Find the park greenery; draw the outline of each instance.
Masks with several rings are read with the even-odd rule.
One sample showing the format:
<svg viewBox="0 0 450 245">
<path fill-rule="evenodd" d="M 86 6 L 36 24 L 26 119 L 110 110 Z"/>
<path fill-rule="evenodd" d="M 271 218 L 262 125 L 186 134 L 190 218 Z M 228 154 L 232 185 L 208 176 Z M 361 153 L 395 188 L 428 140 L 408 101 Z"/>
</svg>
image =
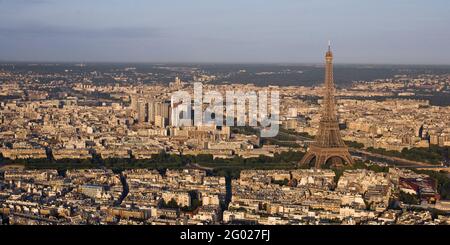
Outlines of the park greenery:
<svg viewBox="0 0 450 245">
<path fill-rule="evenodd" d="M 296 168 L 297 164 L 303 156 L 303 152 L 287 151 L 289 152 L 276 153 L 271 157 L 262 155 L 257 157 L 245 158 L 238 156 L 226 159 L 220 158 L 214 158 L 211 154 L 185 155 L 168 154 L 164 152 L 157 154 L 153 154 L 150 159 L 120 158 L 114 158 L 102 159 L 98 154 L 91 158 L 85 159 L 62 159 L 56 160 L 51 158 L 39 159 L 21 159 L 11 160 L 0 156 L 0 165 L 7 165 L 11 164 L 22 165 L 29 169 L 55 169 L 59 170 L 76 169 L 101 168 L 108 168 L 117 171 L 128 169 L 144 168 L 151 169 L 181 169 L 187 167 L 191 164 L 196 164 L 204 167 L 213 169 L 213 173 L 224 176 L 238 177 L 241 170 L 250 169 L 292 169 Z"/>
<path fill-rule="evenodd" d="M 450 159 L 450 147 L 441 147 L 432 145 L 428 148 L 413 148 L 409 149 L 405 148 L 400 152 L 391 150 L 387 150 L 382 148 L 375 148 L 371 147 L 367 148 L 367 151 L 383 155 L 394 157 L 402 158 L 414 161 L 425 162 L 432 164 L 439 164 L 445 159 Z"/>
</svg>

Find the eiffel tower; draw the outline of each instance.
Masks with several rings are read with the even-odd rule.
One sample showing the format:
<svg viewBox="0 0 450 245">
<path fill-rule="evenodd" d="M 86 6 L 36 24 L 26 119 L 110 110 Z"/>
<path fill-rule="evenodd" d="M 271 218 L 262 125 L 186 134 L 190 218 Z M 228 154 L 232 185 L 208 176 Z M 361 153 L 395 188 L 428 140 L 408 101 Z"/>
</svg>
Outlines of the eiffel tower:
<svg viewBox="0 0 450 245">
<path fill-rule="evenodd" d="M 324 95 L 320 122 L 318 132 L 315 138 L 315 142 L 311 143 L 307 152 L 300 162 L 300 165 L 314 166 L 316 168 L 320 168 L 325 165 L 330 166 L 341 166 L 344 164 L 353 164 L 353 160 L 351 157 L 347 147 L 342 139 L 340 134 L 335 103 L 335 89 L 333 77 L 333 54 L 331 50 L 331 45 L 329 42 L 328 47 L 325 57 L 326 62 L 325 71 L 325 82 Z"/>
</svg>

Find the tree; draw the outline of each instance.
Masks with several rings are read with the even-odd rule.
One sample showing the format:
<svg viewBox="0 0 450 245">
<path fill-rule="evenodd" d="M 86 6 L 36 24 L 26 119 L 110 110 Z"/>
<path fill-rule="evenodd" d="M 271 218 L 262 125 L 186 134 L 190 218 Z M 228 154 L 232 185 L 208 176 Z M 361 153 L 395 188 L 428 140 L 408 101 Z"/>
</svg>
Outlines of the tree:
<svg viewBox="0 0 450 245">
<path fill-rule="evenodd" d="M 212 154 L 200 154 L 195 157 L 195 161 L 199 163 L 203 163 L 212 162 L 214 159 Z"/>
<path fill-rule="evenodd" d="M 356 142 L 357 141 L 345 141 L 346 144 L 350 147 L 351 147 L 355 148 L 360 149 L 364 148 L 364 144 Z"/>
<path fill-rule="evenodd" d="M 284 180 L 273 180 L 272 182 L 273 184 L 277 184 L 281 186 L 287 186 L 289 184 L 289 180 L 285 178 Z"/>
<path fill-rule="evenodd" d="M 165 206 L 169 208 L 178 208 L 179 206 L 177 202 L 173 197 Z"/>
<path fill-rule="evenodd" d="M 410 193 L 400 192 L 399 199 L 401 201 L 404 203 L 412 205 L 416 205 L 420 204 L 420 202 L 419 198 L 415 195 L 409 194 Z"/>
</svg>

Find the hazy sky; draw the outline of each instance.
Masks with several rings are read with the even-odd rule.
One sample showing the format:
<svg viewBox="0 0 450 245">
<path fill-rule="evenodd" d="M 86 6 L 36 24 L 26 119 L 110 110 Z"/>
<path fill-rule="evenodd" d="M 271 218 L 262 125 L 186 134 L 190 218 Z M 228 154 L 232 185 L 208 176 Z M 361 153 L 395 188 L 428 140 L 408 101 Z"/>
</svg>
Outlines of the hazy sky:
<svg viewBox="0 0 450 245">
<path fill-rule="evenodd" d="M 450 1 L 445 0 L 242 0 L 42 0 L 0 0 L 0 61 L 67 61 L 86 62 L 90 61 L 189 62 L 321 62 L 328 40 L 332 40 L 336 62 L 351 63 L 450 64 Z"/>
</svg>

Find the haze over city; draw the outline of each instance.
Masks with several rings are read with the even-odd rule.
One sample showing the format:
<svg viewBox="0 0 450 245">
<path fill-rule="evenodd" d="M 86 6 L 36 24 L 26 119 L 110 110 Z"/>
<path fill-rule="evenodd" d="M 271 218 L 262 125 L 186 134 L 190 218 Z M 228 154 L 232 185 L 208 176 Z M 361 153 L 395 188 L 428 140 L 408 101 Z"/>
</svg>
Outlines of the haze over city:
<svg viewBox="0 0 450 245">
<path fill-rule="evenodd" d="M 139 0 L 125 1 L 102 1 L 0 0 L 0 61 L 64 62 L 184 62 L 269 63 L 321 63 L 317 50 L 322 50 L 330 38 L 336 50 L 336 63 L 429 64 L 450 64 L 449 46 L 450 36 L 448 30 L 450 3 L 444 0 L 424 1 L 386 1 L 359 1 L 355 0 L 333 1 L 259 1 L 255 0 L 241 1 L 234 0 L 220 1 L 143 1 Z"/>
</svg>

